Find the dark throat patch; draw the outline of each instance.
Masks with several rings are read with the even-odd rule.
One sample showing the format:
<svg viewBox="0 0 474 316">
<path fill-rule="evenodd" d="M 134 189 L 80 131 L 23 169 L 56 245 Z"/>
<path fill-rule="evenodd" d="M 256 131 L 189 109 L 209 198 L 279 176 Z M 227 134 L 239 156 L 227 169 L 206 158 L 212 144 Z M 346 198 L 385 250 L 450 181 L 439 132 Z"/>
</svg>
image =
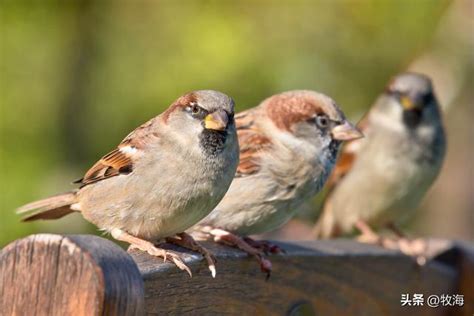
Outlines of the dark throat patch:
<svg viewBox="0 0 474 316">
<path fill-rule="evenodd" d="M 204 129 L 200 136 L 200 145 L 206 154 L 210 156 L 215 156 L 221 153 L 224 149 L 227 135 L 227 131 L 219 131 L 207 129 Z"/>
<path fill-rule="evenodd" d="M 422 116 L 422 111 L 418 109 L 414 109 L 416 110 L 407 110 L 403 111 L 403 120 L 405 124 L 406 125 L 410 128 L 416 128 L 419 124 L 421 122 Z"/>
</svg>

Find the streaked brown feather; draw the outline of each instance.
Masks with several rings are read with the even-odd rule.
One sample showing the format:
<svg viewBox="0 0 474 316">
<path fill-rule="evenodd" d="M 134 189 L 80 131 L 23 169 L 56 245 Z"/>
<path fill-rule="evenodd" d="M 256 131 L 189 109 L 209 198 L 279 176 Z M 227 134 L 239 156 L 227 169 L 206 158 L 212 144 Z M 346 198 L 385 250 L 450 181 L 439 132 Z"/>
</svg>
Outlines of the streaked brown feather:
<svg viewBox="0 0 474 316">
<path fill-rule="evenodd" d="M 83 186 L 124 173 L 130 173 L 133 169 L 133 163 L 129 155 L 121 152 L 119 148 L 116 148 L 102 158 L 87 171 L 84 177 L 80 180 L 76 181 L 76 183 L 79 183 Z"/>
<path fill-rule="evenodd" d="M 255 123 L 255 110 L 249 110 L 238 114 L 235 118 L 240 149 L 240 161 L 237 168 L 236 177 L 240 177 L 254 174 L 260 170 L 260 155 L 264 152 L 271 146 L 271 142 L 258 128 Z"/>
<path fill-rule="evenodd" d="M 88 170 L 83 178 L 74 182 L 81 184 L 81 187 L 112 177 L 122 174 L 127 174 L 133 171 L 133 159 L 132 155 L 137 155 L 121 151 L 120 149 L 128 146 L 140 150 L 144 148 L 149 141 L 151 137 L 158 137 L 159 135 L 155 132 L 151 132 L 155 118 L 143 124 L 127 135 L 117 148 L 113 150 L 102 158 Z"/>
</svg>

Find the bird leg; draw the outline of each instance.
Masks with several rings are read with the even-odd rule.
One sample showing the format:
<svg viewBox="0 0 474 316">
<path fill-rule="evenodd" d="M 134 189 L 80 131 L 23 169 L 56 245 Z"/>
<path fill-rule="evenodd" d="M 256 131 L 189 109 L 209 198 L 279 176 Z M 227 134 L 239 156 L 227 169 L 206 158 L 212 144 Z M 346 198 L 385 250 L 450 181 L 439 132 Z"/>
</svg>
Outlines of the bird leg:
<svg viewBox="0 0 474 316">
<path fill-rule="evenodd" d="M 166 241 L 199 253 L 207 260 L 208 267 L 211 272 L 212 277 L 215 278 L 216 274 L 216 267 L 215 269 L 216 260 L 213 254 L 197 242 L 196 242 L 192 236 L 184 232 L 176 235 L 180 238 L 171 237 L 167 238 L 166 237 Z"/>
<path fill-rule="evenodd" d="M 267 274 L 266 278 L 268 279 L 270 277 L 272 269 L 272 265 L 270 261 L 264 257 L 263 251 L 252 246 L 240 237 L 227 231 L 221 229 L 213 228 L 206 232 L 213 237 L 214 241 L 220 243 L 237 248 L 256 258 L 260 265 L 261 271 Z"/>
<path fill-rule="evenodd" d="M 120 241 L 126 242 L 130 244 L 132 249 L 136 248 L 149 254 L 153 256 L 160 257 L 166 262 L 168 256 L 178 268 L 185 271 L 192 277 L 192 273 L 188 266 L 184 263 L 181 257 L 176 253 L 172 251 L 156 247 L 153 243 L 134 236 L 127 233 L 122 230 L 118 229 L 113 229 L 111 232 L 112 237 Z"/>
<path fill-rule="evenodd" d="M 393 232 L 398 238 L 405 238 L 407 237 L 405 233 L 399 229 L 399 228 L 395 223 L 391 222 L 390 221 L 387 225 L 387 228 Z"/>
<path fill-rule="evenodd" d="M 253 247 L 261 250 L 266 254 L 276 254 L 285 253 L 285 250 L 281 248 L 277 245 L 265 240 L 255 240 L 249 237 L 243 237 L 243 240 L 248 244 Z"/>
<path fill-rule="evenodd" d="M 357 240 L 364 243 L 375 244 L 379 244 L 381 239 L 381 238 L 378 234 L 374 232 L 370 226 L 364 221 L 362 220 L 358 220 L 354 225 L 357 230 L 362 234 L 357 237 Z"/>
</svg>

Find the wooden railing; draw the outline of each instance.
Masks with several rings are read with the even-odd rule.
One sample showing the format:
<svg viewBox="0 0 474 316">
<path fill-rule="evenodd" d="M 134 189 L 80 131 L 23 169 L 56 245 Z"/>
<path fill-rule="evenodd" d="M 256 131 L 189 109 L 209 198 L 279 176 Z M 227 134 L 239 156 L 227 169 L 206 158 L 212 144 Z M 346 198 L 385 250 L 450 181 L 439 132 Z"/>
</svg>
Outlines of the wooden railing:
<svg viewBox="0 0 474 316">
<path fill-rule="evenodd" d="M 270 256 L 274 271 L 268 282 L 260 271 L 256 262 L 238 250 L 207 243 L 218 259 L 217 277 L 213 280 L 201 256 L 181 250 L 194 274 L 192 278 L 169 263 L 137 251 L 127 252 L 111 241 L 95 236 L 38 234 L 12 242 L 0 252 L 0 315 L 111 315 L 178 314 L 208 315 L 217 314 L 261 315 L 474 315 L 474 251 L 469 244 L 444 241 L 429 241 L 433 259 L 421 268 L 410 258 L 395 252 L 346 240 L 278 243 L 287 253 Z M 426 302 L 421 306 L 401 306 L 401 294 L 417 294 L 425 295 L 460 294 L 464 299 L 464 306 L 429 307 Z"/>
</svg>

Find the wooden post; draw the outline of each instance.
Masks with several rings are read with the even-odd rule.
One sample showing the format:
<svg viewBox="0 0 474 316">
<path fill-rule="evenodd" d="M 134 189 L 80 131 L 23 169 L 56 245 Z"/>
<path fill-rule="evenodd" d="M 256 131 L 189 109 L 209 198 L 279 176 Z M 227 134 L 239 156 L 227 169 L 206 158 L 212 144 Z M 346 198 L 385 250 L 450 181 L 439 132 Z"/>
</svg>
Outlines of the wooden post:
<svg viewBox="0 0 474 316">
<path fill-rule="evenodd" d="M 144 301 L 143 281 L 135 263 L 119 246 L 108 240 L 94 236 L 83 236 L 77 235 L 65 236 L 46 234 L 38 234 L 11 243 L 2 250 L 0 256 L 0 315 L 143 315 Z"/>
</svg>

